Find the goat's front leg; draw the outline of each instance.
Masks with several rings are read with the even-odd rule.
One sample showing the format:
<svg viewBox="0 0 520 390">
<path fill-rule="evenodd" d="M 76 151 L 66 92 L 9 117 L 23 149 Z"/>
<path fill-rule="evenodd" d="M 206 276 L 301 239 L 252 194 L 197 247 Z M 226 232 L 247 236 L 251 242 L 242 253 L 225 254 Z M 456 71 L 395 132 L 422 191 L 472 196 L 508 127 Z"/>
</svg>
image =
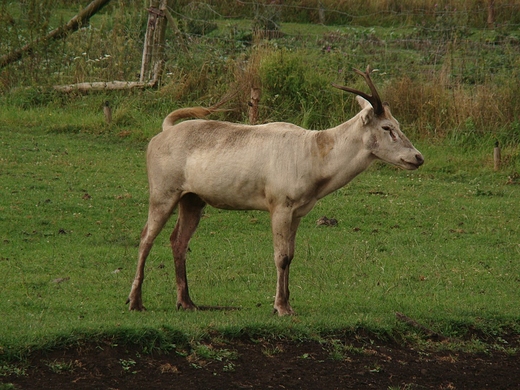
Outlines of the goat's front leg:
<svg viewBox="0 0 520 390">
<path fill-rule="evenodd" d="M 296 231 L 300 222 L 300 218 L 293 218 L 292 213 L 284 212 L 273 212 L 271 215 L 274 249 L 274 257 L 277 270 L 277 283 L 275 300 L 274 305 L 274 312 L 277 312 L 279 316 L 295 314 L 289 302 L 289 271 L 291 262 L 294 256 Z"/>
</svg>

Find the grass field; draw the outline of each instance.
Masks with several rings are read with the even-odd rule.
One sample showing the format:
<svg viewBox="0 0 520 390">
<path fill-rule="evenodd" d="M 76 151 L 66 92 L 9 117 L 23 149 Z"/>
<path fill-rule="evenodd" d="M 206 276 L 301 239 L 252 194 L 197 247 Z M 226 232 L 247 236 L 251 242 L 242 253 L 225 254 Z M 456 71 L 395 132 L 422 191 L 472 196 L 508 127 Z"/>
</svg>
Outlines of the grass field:
<svg viewBox="0 0 520 390">
<path fill-rule="evenodd" d="M 311 337 L 361 328 L 382 334 L 405 334 L 394 312 L 400 312 L 447 336 L 458 336 L 472 328 L 495 334 L 519 328 L 520 256 L 520 187 L 515 165 L 508 164 L 500 172 L 493 172 L 492 145 L 465 151 L 448 143 L 414 142 L 427 158 L 424 167 L 412 173 L 377 164 L 343 189 L 322 200 L 304 220 L 298 232 L 297 251 L 291 275 L 292 304 L 299 316 L 279 319 L 271 314 L 275 283 L 275 275 L 268 215 L 254 211 L 231 212 L 208 208 L 190 247 L 188 272 L 193 300 L 200 305 L 237 307 L 241 310 L 185 312 L 175 310 L 174 270 L 168 238 L 173 219 L 158 239 L 147 264 L 144 292 L 145 313 L 128 312 L 125 302 L 135 270 L 138 240 L 147 212 L 147 185 L 142 137 L 124 137 L 120 128 L 103 124 L 102 114 L 79 110 L 61 112 L 52 107 L 24 110 L 13 106 L 2 109 L 0 116 L 0 240 L 2 244 L 0 255 L 0 313 L 0 357 L 11 358 L 36 348 L 57 346 L 78 340 L 111 337 L 137 342 L 151 339 L 165 343 L 179 335 L 194 339 L 215 331 L 227 334 L 262 333 L 300 337 Z M 316 226 L 315 220 L 324 215 L 338 220 L 338 227 Z M 141 130 L 145 134 L 154 134 L 162 118 L 156 118 Z"/>
</svg>

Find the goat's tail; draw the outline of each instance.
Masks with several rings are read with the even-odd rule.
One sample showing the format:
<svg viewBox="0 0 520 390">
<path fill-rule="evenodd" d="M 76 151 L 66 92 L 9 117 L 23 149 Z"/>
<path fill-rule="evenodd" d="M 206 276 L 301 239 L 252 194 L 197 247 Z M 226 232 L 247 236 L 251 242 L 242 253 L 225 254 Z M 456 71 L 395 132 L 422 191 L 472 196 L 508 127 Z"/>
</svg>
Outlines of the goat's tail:
<svg viewBox="0 0 520 390">
<path fill-rule="evenodd" d="M 184 108 L 178 109 L 172 112 L 164 119 L 162 127 L 163 130 L 170 126 L 173 126 L 178 120 L 186 118 L 197 118 L 201 119 L 215 112 L 228 111 L 230 110 L 226 109 L 220 109 L 220 107 L 226 103 L 234 97 L 238 93 L 236 92 L 227 95 L 219 102 L 209 107 L 194 107 Z"/>
</svg>

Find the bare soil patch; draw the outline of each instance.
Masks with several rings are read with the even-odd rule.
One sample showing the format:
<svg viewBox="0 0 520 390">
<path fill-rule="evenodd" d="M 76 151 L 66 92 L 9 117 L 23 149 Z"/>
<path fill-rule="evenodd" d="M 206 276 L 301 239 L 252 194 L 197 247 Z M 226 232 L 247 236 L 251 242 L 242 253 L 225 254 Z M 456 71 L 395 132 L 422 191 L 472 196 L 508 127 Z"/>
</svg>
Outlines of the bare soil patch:
<svg viewBox="0 0 520 390">
<path fill-rule="evenodd" d="M 100 343 L 61 350 L 34 353 L 28 360 L 24 375 L 3 377 L 1 383 L 11 383 L 18 389 L 162 389 L 171 388 L 194 389 L 246 389 L 250 388 L 297 389 L 389 389 L 520 389 L 520 341 L 518 336 L 499 340 L 509 349 L 472 353 L 435 349 L 430 350 L 386 341 L 361 340 L 353 336 L 351 340 L 342 340 L 338 344 L 313 341 L 257 340 L 221 340 L 198 344 L 198 348 L 176 349 L 168 353 L 144 353 L 140 348 Z"/>
</svg>

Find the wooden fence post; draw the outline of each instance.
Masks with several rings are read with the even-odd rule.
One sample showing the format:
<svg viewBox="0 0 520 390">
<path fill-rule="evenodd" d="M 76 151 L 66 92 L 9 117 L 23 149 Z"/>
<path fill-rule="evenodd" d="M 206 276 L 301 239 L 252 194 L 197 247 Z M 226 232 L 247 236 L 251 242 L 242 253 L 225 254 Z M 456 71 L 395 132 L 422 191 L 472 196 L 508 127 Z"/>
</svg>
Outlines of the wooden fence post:
<svg viewBox="0 0 520 390">
<path fill-rule="evenodd" d="M 501 161 L 501 152 L 500 148 L 499 143 L 500 142 L 496 141 L 494 149 L 494 170 L 497 171 L 500 169 Z"/>
<path fill-rule="evenodd" d="M 105 101 L 103 108 L 103 110 L 105 118 L 105 122 L 109 125 L 110 125 L 112 118 L 112 110 L 109 101 Z"/>
<path fill-rule="evenodd" d="M 149 74 L 150 66 L 153 53 L 154 35 L 155 31 L 158 12 L 159 0 L 150 0 L 150 6 L 148 9 L 149 13 L 148 18 L 147 28 L 145 36 L 144 46 L 143 50 L 142 61 L 140 76 L 140 82 L 144 82 L 150 79 Z"/>
<path fill-rule="evenodd" d="M 488 28 L 492 28 L 491 29 L 495 27 L 495 11 L 494 6 L 495 0 L 488 0 L 488 13 L 487 20 Z"/>
<path fill-rule="evenodd" d="M 321 1 L 319 3 L 319 8 L 318 12 L 319 18 L 319 23 L 324 25 L 326 21 L 325 14 L 325 8 Z"/>
<path fill-rule="evenodd" d="M 166 13 L 168 4 L 168 0 L 161 0 L 161 3 L 159 9 L 160 14 L 157 23 L 154 38 L 154 54 L 152 58 L 153 68 L 153 74 L 152 78 L 155 84 L 160 81 L 164 68 L 165 38 L 166 26 L 167 22 Z"/>
<path fill-rule="evenodd" d="M 251 90 L 251 98 L 249 104 L 249 122 L 253 125 L 257 123 L 259 116 L 259 103 L 261 95 L 261 90 L 260 88 L 252 87 Z"/>
<path fill-rule="evenodd" d="M 167 20 L 166 15 L 168 11 L 168 0 L 150 0 L 150 4 L 148 21 L 144 44 L 139 82 L 128 81 L 96 82 L 87 82 L 68 85 L 54 86 L 54 89 L 62 92 L 102 90 L 113 90 L 141 88 L 154 88 L 159 84 L 164 68 L 164 52 L 165 32 Z M 105 5 L 109 0 L 95 0 L 91 4 L 103 2 Z M 72 19 L 74 20 L 78 19 L 79 15 Z M 110 107 L 104 107 L 108 110 Z M 92 16 L 89 13 L 88 17 Z"/>
<path fill-rule="evenodd" d="M 167 20 L 166 16 L 168 0 L 150 0 L 148 22 L 143 51 L 141 70 L 140 77 L 140 82 L 152 81 L 156 85 L 160 80 L 164 66 L 164 55 L 165 33 Z"/>
</svg>

